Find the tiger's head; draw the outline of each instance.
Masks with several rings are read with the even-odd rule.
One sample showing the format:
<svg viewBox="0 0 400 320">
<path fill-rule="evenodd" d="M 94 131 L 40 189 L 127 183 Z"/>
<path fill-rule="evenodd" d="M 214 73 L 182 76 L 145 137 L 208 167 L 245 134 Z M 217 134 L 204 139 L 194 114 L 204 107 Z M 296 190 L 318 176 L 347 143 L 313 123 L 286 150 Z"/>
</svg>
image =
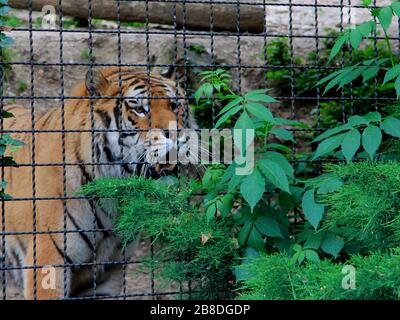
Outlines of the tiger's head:
<svg viewBox="0 0 400 320">
<path fill-rule="evenodd" d="M 191 147 L 197 141 L 191 141 L 191 137 L 184 129 L 197 127 L 190 113 L 184 91 L 174 80 L 155 74 L 129 68 L 120 68 L 116 67 L 99 70 L 93 69 L 86 74 L 86 85 L 87 93 L 100 98 L 92 99 L 93 120 L 95 132 L 93 138 L 95 146 L 94 150 L 96 161 L 104 163 L 121 162 L 120 166 L 98 166 L 98 175 L 105 176 L 124 176 L 133 174 L 151 177 L 156 177 L 170 173 L 176 168 L 177 160 L 182 158 L 191 159 Z M 178 156 L 169 157 L 173 154 Z"/>
</svg>

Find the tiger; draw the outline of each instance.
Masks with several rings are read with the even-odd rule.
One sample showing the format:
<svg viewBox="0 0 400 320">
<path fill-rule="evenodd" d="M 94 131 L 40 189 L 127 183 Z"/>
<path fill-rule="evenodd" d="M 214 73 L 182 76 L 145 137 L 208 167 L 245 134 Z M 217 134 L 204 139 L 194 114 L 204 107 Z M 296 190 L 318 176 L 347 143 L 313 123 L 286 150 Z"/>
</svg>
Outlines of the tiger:
<svg viewBox="0 0 400 320">
<path fill-rule="evenodd" d="M 53 108 L 41 114 L 32 114 L 30 109 L 17 105 L 8 105 L 3 108 L 13 114 L 13 118 L 3 119 L 4 130 L 11 130 L 13 138 L 22 141 L 25 145 L 13 155 L 18 167 L 11 166 L 4 169 L 4 179 L 8 182 L 5 192 L 13 197 L 14 201 L 5 201 L 1 213 L 0 230 L 5 231 L 5 250 L 0 247 L 0 255 L 4 251 L 8 282 L 20 289 L 26 299 L 61 299 L 66 297 L 119 296 L 123 283 L 122 263 L 115 263 L 123 260 L 121 239 L 112 229 L 113 215 L 89 199 L 72 195 L 83 185 L 101 177 L 125 177 L 133 175 L 155 177 L 173 172 L 177 167 L 177 163 L 161 162 L 156 161 L 174 148 L 180 153 L 190 153 L 190 137 L 173 130 L 166 132 L 171 126 L 180 129 L 197 127 L 181 85 L 173 77 L 128 67 L 109 67 L 101 69 L 93 68 L 87 72 L 86 77 L 72 91 L 72 96 L 65 99 L 63 108 Z M 55 285 L 48 279 L 51 270 Z M 134 249 L 127 249 L 127 256 Z"/>
</svg>

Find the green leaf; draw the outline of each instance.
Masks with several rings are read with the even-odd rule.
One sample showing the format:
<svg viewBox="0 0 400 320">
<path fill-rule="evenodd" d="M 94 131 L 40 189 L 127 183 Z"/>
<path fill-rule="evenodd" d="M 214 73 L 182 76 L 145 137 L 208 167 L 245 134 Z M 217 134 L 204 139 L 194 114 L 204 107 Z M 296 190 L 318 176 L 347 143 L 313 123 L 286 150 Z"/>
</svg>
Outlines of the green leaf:
<svg viewBox="0 0 400 320">
<path fill-rule="evenodd" d="M 228 184 L 228 192 L 233 192 L 236 188 L 242 181 L 245 176 L 242 175 L 238 175 L 234 174 Z"/>
<path fill-rule="evenodd" d="M 398 64 L 396 65 L 387 71 L 385 75 L 383 84 L 385 84 L 390 81 L 399 76 L 400 74 L 400 64 Z"/>
<path fill-rule="evenodd" d="M 238 235 L 238 243 L 243 247 L 245 246 L 249 235 L 251 230 L 252 230 L 253 226 L 254 225 L 250 222 L 249 222 L 245 224 L 244 224 L 240 231 Z"/>
<path fill-rule="evenodd" d="M 265 190 L 265 180 L 257 168 L 255 168 L 252 173 L 244 178 L 240 186 L 240 191 L 243 197 L 249 205 L 252 211 L 257 203 L 259 202 L 262 197 Z"/>
<path fill-rule="evenodd" d="M 348 162 L 351 162 L 353 158 L 360 146 L 361 142 L 361 135 L 359 131 L 355 129 L 352 130 L 345 134 L 342 144 L 342 150 L 343 154 Z"/>
<path fill-rule="evenodd" d="M 255 223 L 256 226 L 261 233 L 267 236 L 272 237 L 278 237 L 283 238 L 278 222 L 276 220 L 269 216 L 261 216 Z"/>
<path fill-rule="evenodd" d="M 244 111 L 239 118 L 236 123 L 234 128 L 237 129 L 241 130 L 250 129 L 254 129 L 254 124 L 252 120 L 246 111 Z"/>
<path fill-rule="evenodd" d="M 274 128 L 269 132 L 272 134 L 286 141 L 290 141 L 295 142 L 294 139 L 292 132 L 291 132 L 288 130 L 281 128 Z"/>
<path fill-rule="evenodd" d="M 317 193 L 320 194 L 326 194 L 334 192 L 343 185 L 343 181 L 341 179 L 337 178 L 329 178 L 319 184 L 317 189 Z"/>
<path fill-rule="evenodd" d="M 376 76 L 380 69 L 380 67 L 378 66 L 370 66 L 372 67 L 368 67 L 362 74 L 364 83 L 365 82 L 366 82 L 372 78 Z"/>
<path fill-rule="evenodd" d="M 375 28 L 375 22 L 373 21 L 366 21 L 357 26 L 357 30 L 361 33 L 361 35 L 367 38 L 370 34 Z"/>
<path fill-rule="evenodd" d="M 302 206 L 304 214 L 307 219 L 316 230 L 318 226 L 318 225 L 322 218 L 324 213 L 324 206 L 315 202 L 314 195 L 314 189 L 305 192 L 302 199 Z"/>
<path fill-rule="evenodd" d="M 249 102 L 244 106 L 247 111 L 257 118 L 261 120 L 273 123 L 274 122 L 274 118 L 272 113 L 268 108 L 261 104 L 253 102 Z"/>
<path fill-rule="evenodd" d="M 215 123 L 215 128 L 217 128 L 219 127 L 234 115 L 241 110 L 242 110 L 242 105 L 237 105 L 231 109 L 223 114 L 218 120 L 216 124 Z"/>
<path fill-rule="evenodd" d="M 208 221 L 210 221 L 214 219 L 215 218 L 216 208 L 215 204 L 214 203 L 210 205 L 209 204 L 208 208 L 207 208 L 205 213 Z"/>
<path fill-rule="evenodd" d="M 397 78 L 395 82 L 395 88 L 397 96 L 397 99 L 399 99 L 400 95 L 400 76 L 398 77 Z"/>
<path fill-rule="evenodd" d="M 258 231 L 256 227 L 253 227 L 249 235 L 247 242 L 249 246 L 260 251 L 265 251 L 265 245 L 264 240 L 261 233 Z"/>
<path fill-rule="evenodd" d="M 291 153 L 292 151 L 292 149 L 284 145 L 276 143 L 268 143 L 270 144 L 266 144 L 267 149 L 275 149 L 280 150 L 287 153 Z"/>
<path fill-rule="evenodd" d="M 331 62 L 332 60 L 338 53 L 341 49 L 345 43 L 349 38 L 349 33 L 347 32 L 345 33 L 344 33 L 340 36 L 337 39 L 331 51 L 328 62 Z"/>
<path fill-rule="evenodd" d="M 374 156 L 380 145 L 382 141 L 382 134 L 380 128 L 374 125 L 369 125 L 364 131 L 362 137 L 362 142 L 364 150 L 368 153 L 372 160 Z"/>
<path fill-rule="evenodd" d="M 275 162 L 269 159 L 261 159 L 259 162 L 259 167 L 262 173 L 264 174 L 265 178 L 278 188 L 288 193 L 290 193 L 288 180 L 286 175 L 282 167 Z"/>
<path fill-rule="evenodd" d="M 357 29 L 354 29 L 350 30 L 350 43 L 354 49 L 358 49 L 359 46 L 362 40 L 362 35 L 359 29 L 355 28 Z"/>
<path fill-rule="evenodd" d="M 317 149 L 312 160 L 314 160 L 319 157 L 330 153 L 338 147 L 340 146 L 343 140 L 346 133 L 342 133 L 342 134 L 337 135 L 326 139 L 319 144 Z"/>
<path fill-rule="evenodd" d="M 371 5 L 373 0 L 362 0 L 362 4 L 366 7 L 370 6 Z"/>
<path fill-rule="evenodd" d="M 239 96 L 238 96 L 235 98 L 230 102 L 222 109 L 221 110 L 218 114 L 218 116 L 222 116 L 222 114 L 223 114 L 239 104 L 243 101 L 243 98 Z"/>
<path fill-rule="evenodd" d="M 315 232 L 316 231 L 312 231 L 312 234 L 310 234 L 304 244 L 304 248 L 319 249 L 320 246 L 325 235 L 325 232 L 321 231 Z"/>
<path fill-rule="evenodd" d="M 363 117 L 370 122 L 380 122 L 381 120 L 381 114 L 378 112 L 370 112 L 364 116 Z"/>
<path fill-rule="evenodd" d="M 348 124 L 352 126 L 353 127 L 361 125 L 368 125 L 369 123 L 369 121 L 363 117 L 361 116 L 356 115 L 354 116 L 349 117 L 348 122 Z"/>
<path fill-rule="evenodd" d="M 320 260 L 317 252 L 313 250 L 305 250 L 305 255 L 308 261 L 311 261 L 316 263 L 320 262 Z"/>
<path fill-rule="evenodd" d="M 264 153 L 264 157 L 271 160 L 280 166 L 284 171 L 287 176 L 291 178 L 294 178 L 294 170 L 292 166 L 286 158 L 285 156 L 277 152 L 272 151 L 268 151 Z"/>
<path fill-rule="evenodd" d="M 386 33 L 391 24 L 393 15 L 392 14 L 392 9 L 389 5 L 389 7 L 385 7 L 380 10 L 378 15 L 378 19 Z"/>
<path fill-rule="evenodd" d="M 386 132 L 388 134 L 395 137 L 399 137 L 400 139 L 400 120 L 396 118 L 392 117 L 388 117 L 382 122 L 381 126 L 382 130 Z"/>
<path fill-rule="evenodd" d="M 392 3 L 391 7 L 392 7 L 394 13 L 399 17 L 400 17 L 400 2 L 396 1 L 397 2 Z"/>
<path fill-rule="evenodd" d="M 336 235 L 331 232 L 328 232 L 323 242 L 322 243 L 321 248 L 324 252 L 329 254 L 336 258 L 344 246 L 344 241 L 341 237 Z"/>
<path fill-rule="evenodd" d="M 261 102 L 268 103 L 274 103 L 279 102 L 279 101 L 268 95 L 254 91 L 256 92 L 250 92 L 244 96 L 246 100 Z"/>
<path fill-rule="evenodd" d="M 318 142 L 324 139 L 341 132 L 347 130 L 351 129 L 351 126 L 348 124 L 344 124 L 327 130 L 325 132 L 315 138 L 312 142 L 313 143 Z"/>
</svg>

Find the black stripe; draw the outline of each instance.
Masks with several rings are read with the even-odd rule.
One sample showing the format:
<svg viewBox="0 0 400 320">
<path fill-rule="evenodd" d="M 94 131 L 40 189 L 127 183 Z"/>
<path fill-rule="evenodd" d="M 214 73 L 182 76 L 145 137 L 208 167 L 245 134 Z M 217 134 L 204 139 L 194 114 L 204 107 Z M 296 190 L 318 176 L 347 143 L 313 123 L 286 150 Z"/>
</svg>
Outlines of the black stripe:
<svg viewBox="0 0 400 320">
<path fill-rule="evenodd" d="M 126 163 L 125 162 L 122 166 L 123 170 L 125 170 L 127 173 L 132 174 L 133 172 L 133 171 L 130 165 Z"/>
<path fill-rule="evenodd" d="M 55 241 L 55 240 L 51 234 L 49 235 L 52 242 L 56 249 L 60 255 L 62 257 L 63 257 L 68 264 L 73 264 L 73 262 L 70 258 L 66 253 L 64 254 L 63 250 L 60 249 Z"/>
<path fill-rule="evenodd" d="M 78 232 L 79 234 L 86 243 L 89 248 L 93 251 L 94 251 L 94 247 L 93 245 L 87 236 L 84 232 Z M 67 211 L 67 215 L 71 221 L 77 231 L 81 230 L 81 229 L 69 212 L 70 211 Z"/>
<path fill-rule="evenodd" d="M 92 211 L 94 214 L 96 221 L 97 224 L 99 229 L 105 229 L 105 228 L 99 217 L 97 213 L 97 210 L 95 204 L 92 200 L 88 200 L 91 207 Z M 102 232 L 104 235 L 104 237 L 106 237 L 110 235 L 110 234 L 107 230 L 103 230 Z"/>
<path fill-rule="evenodd" d="M 108 129 L 110 125 L 111 121 L 111 119 L 107 112 L 103 110 L 96 110 L 96 113 L 100 116 L 103 123 L 106 129 Z"/>
<path fill-rule="evenodd" d="M 120 118 L 121 106 L 122 102 L 121 99 L 117 99 L 116 104 L 113 111 L 116 124 L 117 129 L 121 129 L 121 123 Z"/>
</svg>

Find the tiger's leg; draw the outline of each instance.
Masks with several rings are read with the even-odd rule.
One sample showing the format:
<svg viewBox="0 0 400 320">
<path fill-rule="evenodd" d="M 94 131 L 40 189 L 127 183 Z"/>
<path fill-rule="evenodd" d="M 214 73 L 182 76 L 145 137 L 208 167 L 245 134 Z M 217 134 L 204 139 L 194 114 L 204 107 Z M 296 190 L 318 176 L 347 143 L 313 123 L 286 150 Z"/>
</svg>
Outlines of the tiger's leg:
<svg viewBox="0 0 400 320">
<path fill-rule="evenodd" d="M 52 236 L 52 235 L 44 234 L 46 235 L 37 235 L 36 240 L 36 266 L 39 266 L 36 269 L 30 268 L 25 271 L 24 278 L 24 294 L 26 299 L 34 299 L 36 290 L 36 299 L 44 300 L 53 299 L 59 299 L 64 297 L 64 293 L 68 296 L 70 291 L 71 277 L 71 272 L 69 268 L 65 269 L 65 274 L 63 267 L 53 267 L 53 265 L 60 265 L 64 264 L 64 258 L 61 250 Z M 25 265 L 30 267 L 34 265 L 33 240 L 32 238 L 29 245 L 25 261 Z"/>
</svg>

